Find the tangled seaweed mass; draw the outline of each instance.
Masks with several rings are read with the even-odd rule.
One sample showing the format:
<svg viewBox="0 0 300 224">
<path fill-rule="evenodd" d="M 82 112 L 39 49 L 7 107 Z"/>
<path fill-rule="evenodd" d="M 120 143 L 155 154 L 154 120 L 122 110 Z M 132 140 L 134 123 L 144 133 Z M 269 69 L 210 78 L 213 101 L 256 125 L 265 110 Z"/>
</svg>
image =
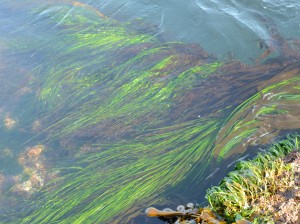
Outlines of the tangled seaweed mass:
<svg viewBox="0 0 300 224">
<path fill-rule="evenodd" d="M 184 181 L 193 184 L 205 180 L 204 174 L 212 160 L 220 162 L 235 153 L 243 153 L 249 145 L 266 144 L 282 131 L 298 130 L 300 126 L 300 93 L 299 40 L 285 41 L 271 24 L 267 26 L 275 46 L 269 46 L 254 65 L 248 65 L 233 59 L 223 61 L 207 53 L 199 45 L 176 42 L 165 42 L 148 33 L 142 33 L 131 24 L 124 24 L 107 17 L 91 6 L 75 1 L 47 1 L 39 2 L 27 0 L 17 4 L 13 1 L 4 5 L 8 13 L 6 20 L 12 19 L 8 14 L 12 10 L 20 16 L 15 19 L 22 24 L 15 32 L 27 31 L 27 35 L 1 36 L 0 43 L 3 60 L 7 62 L 1 66 L 1 80 L 5 80 L 7 72 L 15 68 L 9 67 L 17 59 L 21 67 L 11 75 L 12 83 L 0 90 L 10 95 L 1 94 L 1 101 L 13 102 L 14 108 L 8 105 L 0 107 L 0 114 L 4 124 L 1 130 L 10 141 L 22 133 L 24 145 L 48 145 L 41 153 L 47 157 L 45 168 L 49 169 L 48 175 L 53 174 L 49 180 L 40 180 L 41 188 L 35 189 L 35 193 L 17 205 L 18 210 L 1 208 L 0 220 L 9 223 L 125 223 L 137 216 L 149 205 L 161 202 L 170 190 Z M 12 196 L 10 192 L 3 195 L 8 201 Z M 27 19 L 23 20 L 24 13 Z"/>
</svg>

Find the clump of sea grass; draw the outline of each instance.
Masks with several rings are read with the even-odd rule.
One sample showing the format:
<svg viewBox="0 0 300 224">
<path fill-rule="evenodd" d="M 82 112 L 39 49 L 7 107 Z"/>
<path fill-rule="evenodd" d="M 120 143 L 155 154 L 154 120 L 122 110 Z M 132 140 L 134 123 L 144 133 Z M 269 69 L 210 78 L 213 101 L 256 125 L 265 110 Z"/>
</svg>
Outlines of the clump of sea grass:
<svg viewBox="0 0 300 224">
<path fill-rule="evenodd" d="M 262 153 L 252 160 L 248 161 L 243 161 L 237 164 L 235 170 L 231 172 L 223 179 L 219 185 L 208 189 L 206 196 L 210 205 L 214 211 L 226 218 L 227 220 L 232 221 L 238 216 L 240 216 L 255 221 L 253 217 L 258 216 L 262 219 L 271 221 L 273 219 L 271 214 L 267 214 L 263 213 L 262 209 L 259 205 L 259 201 L 262 197 L 266 200 L 280 191 L 283 192 L 294 186 L 294 177 L 293 166 L 289 163 L 284 162 L 283 157 L 293 150 L 299 150 L 299 135 L 288 136 L 287 139 L 271 146 L 267 153 L 262 154 Z"/>
</svg>

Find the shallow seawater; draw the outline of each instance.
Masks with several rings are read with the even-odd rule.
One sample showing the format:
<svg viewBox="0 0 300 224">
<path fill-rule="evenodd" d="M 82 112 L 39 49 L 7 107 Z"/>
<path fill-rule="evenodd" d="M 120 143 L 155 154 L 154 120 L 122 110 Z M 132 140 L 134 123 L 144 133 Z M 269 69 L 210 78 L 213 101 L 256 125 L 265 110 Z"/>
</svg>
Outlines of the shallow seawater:
<svg viewBox="0 0 300 224">
<path fill-rule="evenodd" d="M 271 37 L 266 28 L 266 23 L 270 22 L 286 38 L 291 38 L 298 37 L 300 33 L 299 14 L 299 2 L 295 0 L 283 1 L 263 1 L 259 0 L 249 1 L 242 1 L 228 0 L 224 1 L 200 0 L 189 0 L 185 1 L 175 0 L 162 1 L 140 0 L 119 1 L 115 0 L 109 0 L 98 3 L 91 1 L 85 1 L 94 5 L 106 14 L 117 19 L 128 21 L 138 18 L 143 18 L 144 21 L 153 25 L 155 30 L 155 35 L 161 35 L 169 40 L 179 40 L 188 43 L 198 43 L 210 53 L 218 55 L 220 57 L 224 58 L 231 54 L 240 60 L 250 62 L 258 56 L 261 52 L 257 45 L 258 40 L 262 39 L 270 42 Z"/>
<path fill-rule="evenodd" d="M 19 1 L 0 0 L 0 134 L 0 222 L 13 223 L 49 223 L 54 222 L 77 223 L 163 223 L 157 219 L 144 217 L 144 210 L 151 206 L 174 209 L 180 204 L 191 202 L 205 205 L 205 192 L 207 188 L 218 183 L 238 161 L 252 157 L 268 145 L 290 133 L 299 131 L 300 127 L 300 55 L 300 4 L 295 0 L 258 1 L 166 0 L 123 0 L 83 1 L 51 0 L 41 3 L 29 0 Z"/>
</svg>

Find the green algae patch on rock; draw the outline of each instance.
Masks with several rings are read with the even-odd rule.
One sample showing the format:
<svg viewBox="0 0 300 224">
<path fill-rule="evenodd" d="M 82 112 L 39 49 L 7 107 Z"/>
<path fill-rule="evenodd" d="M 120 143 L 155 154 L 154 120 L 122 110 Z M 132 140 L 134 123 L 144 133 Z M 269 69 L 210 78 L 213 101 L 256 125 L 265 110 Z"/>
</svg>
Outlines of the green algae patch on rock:
<svg viewBox="0 0 300 224">
<path fill-rule="evenodd" d="M 219 186 L 215 186 L 207 190 L 206 198 L 214 211 L 225 218 L 229 221 L 234 221 L 237 216 L 241 216 L 250 220 L 254 223 L 271 223 L 281 221 L 284 217 L 283 206 L 287 207 L 290 204 L 296 203 L 297 197 L 296 192 L 292 201 L 288 201 L 277 207 L 278 211 L 274 211 L 275 207 L 269 210 L 267 205 L 271 206 L 271 201 L 278 200 L 279 195 L 297 189 L 297 181 L 295 177 L 296 172 L 295 167 L 292 163 L 286 162 L 285 156 L 292 152 L 299 152 L 299 135 L 289 135 L 286 140 L 281 141 L 276 144 L 272 145 L 266 153 L 261 153 L 255 158 L 251 160 L 239 162 L 236 166 L 235 170 L 229 173 L 221 182 Z M 293 218 L 285 218 L 284 221 L 291 220 L 286 223 L 297 223 L 297 215 Z M 299 214 L 299 206 L 295 208 Z"/>
</svg>

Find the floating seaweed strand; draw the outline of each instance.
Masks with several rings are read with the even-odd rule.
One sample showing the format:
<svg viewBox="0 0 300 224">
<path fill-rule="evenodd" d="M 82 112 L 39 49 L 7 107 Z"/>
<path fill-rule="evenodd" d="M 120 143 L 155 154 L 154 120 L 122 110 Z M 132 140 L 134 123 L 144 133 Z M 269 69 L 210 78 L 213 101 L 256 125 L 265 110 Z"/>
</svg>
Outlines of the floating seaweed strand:
<svg viewBox="0 0 300 224">
<path fill-rule="evenodd" d="M 239 106 L 235 110 L 228 118 L 219 134 L 219 138 L 217 140 L 217 146 L 215 154 L 218 155 L 219 161 L 224 158 L 225 155 L 229 157 L 231 151 L 240 152 L 245 150 L 246 146 L 258 144 L 258 139 L 261 144 L 267 144 L 274 136 L 278 135 L 280 130 L 293 129 L 299 129 L 300 125 L 299 112 L 299 105 L 300 93 L 299 89 L 300 83 L 300 71 L 298 66 L 293 66 L 279 74 L 261 87 L 261 91 L 251 97 Z M 235 146 L 239 148 L 234 150 Z"/>
<path fill-rule="evenodd" d="M 82 167 L 80 171 L 65 176 L 58 185 L 63 184 L 42 196 L 35 204 L 39 203 L 46 203 L 41 209 L 35 212 L 25 220 L 29 223 L 38 223 L 42 221 L 58 220 L 63 216 L 66 223 L 78 221 L 83 222 L 103 222 L 127 208 L 132 206 L 142 198 L 145 200 L 150 195 L 151 200 L 162 200 L 164 188 L 174 186 L 179 181 L 185 178 L 185 173 L 191 169 L 188 164 L 193 164 L 196 160 L 207 158 L 207 163 L 209 160 L 209 154 L 204 150 L 200 153 L 200 148 L 205 149 L 211 147 L 213 133 L 218 125 L 214 122 L 207 123 L 197 122 L 197 123 L 182 127 L 173 128 L 168 132 L 161 134 L 154 134 L 143 141 L 132 142 L 131 144 L 124 142 L 117 145 L 110 144 L 106 146 L 101 144 L 101 150 L 81 157 L 77 163 L 72 165 L 78 167 Z M 52 208 L 64 206 L 58 213 L 52 213 Z M 65 205 L 66 200 L 72 202 Z M 180 147 L 174 148 L 174 145 L 180 145 Z M 149 160 L 149 154 L 151 154 L 151 160 Z M 169 167 L 173 167 L 170 171 Z"/>
<path fill-rule="evenodd" d="M 52 125 L 54 137 L 70 134 L 81 128 L 91 126 L 112 119 L 126 121 L 122 125 L 127 126 L 139 119 L 144 125 L 165 120 L 165 116 L 175 102 L 174 96 L 178 95 L 187 88 L 191 88 L 196 81 L 206 77 L 215 72 L 223 63 L 214 60 L 209 63 L 204 62 L 210 59 L 206 56 L 201 57 L 181 52 L 185 47 L 180 43 L 159 44 L 150 36 L 137 35 L 128 32 L 121 27 L 110 21 L 105 22 L 101 21 L 97 27 L 82 27 L 70 28 L 62 31 L 66 37 L 58 42 L 58 48 L 63 45 L 68 47 L 56 56 L 57 60 L 37 71 L 42 74 L 47 74 L 42 84 L 40 99 L 56 114 L 64 118 Z M 80 55 L 89 55 L 82 60 Z M 199 49 L 198 55 L 203 54 Z"/>
</svg>

